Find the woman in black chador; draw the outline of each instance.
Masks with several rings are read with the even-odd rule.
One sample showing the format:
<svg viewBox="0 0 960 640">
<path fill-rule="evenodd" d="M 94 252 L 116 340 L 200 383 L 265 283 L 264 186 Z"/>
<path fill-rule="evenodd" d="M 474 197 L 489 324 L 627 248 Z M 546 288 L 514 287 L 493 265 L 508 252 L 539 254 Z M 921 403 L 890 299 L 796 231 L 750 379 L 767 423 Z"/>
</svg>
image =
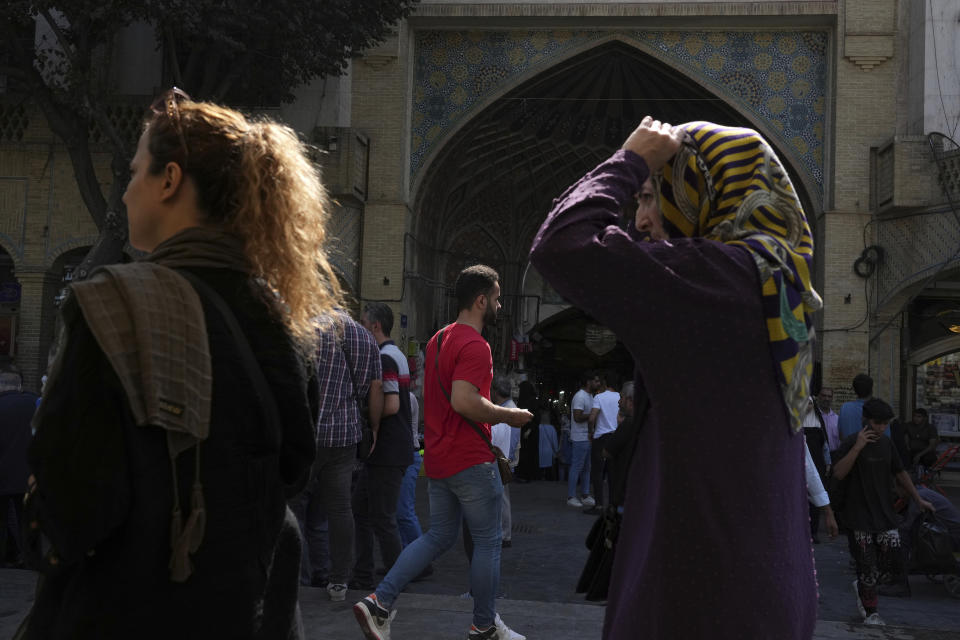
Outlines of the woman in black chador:
<svg viewBox="0 0 960 640">
<path fill-rule="evenodd" d="M 531 481 L 537 479 L 539 472 L 539 403 L 534 385 L 528 381 L 524 381 L 519 384 L 517 407 L 531 412 L 535 417 L 521 428 L 520 449 L 517 476 L 522 481 Z"/>
</svg>

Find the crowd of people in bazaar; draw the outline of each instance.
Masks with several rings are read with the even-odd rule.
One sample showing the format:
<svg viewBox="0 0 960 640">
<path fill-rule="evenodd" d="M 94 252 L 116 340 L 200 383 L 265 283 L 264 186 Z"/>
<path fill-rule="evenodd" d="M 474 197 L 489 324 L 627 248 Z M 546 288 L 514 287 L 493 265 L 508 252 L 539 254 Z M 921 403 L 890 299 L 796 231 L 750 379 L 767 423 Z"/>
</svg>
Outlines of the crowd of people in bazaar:
<svg viewBox="0 0 960 640">
<path fill-rule="evenodd" d="M 564 298 L 615 332 L 636 365 L 624 383 L 613 371 L 576 372 L 581 384 L 558 401 L 539 394 L 531 379 L 514 386 L 495 367 L 483 329 L 497 322 L 501 292 L 498 272 L 484 265 L 467 266 L 450 285 L 458 315 L 429 338 L 419 372 L 393 340 L 394 314 L 389 304 L 370 300 L 352 317 L 325 251 L 329 198 L 297 135 L 287 127 L 188 97 L 175 89 L 161 96 L 146 116 L 125 196 L 131 244 L 147 256 L 131 264 L 109 266 L 70 286 L 42 399 L 21 392 L 17 373 L 0 374 L 5 429 L 18 424 L 17 440 L 5 436 L 2 470 L 16 469 L 17 479 L 3 488 L 5 508 L 18 520 L 9 547 L 41 576 L 32 609 L 17 638 L 207 637 L 301 638 L 298 586 L 322 586 L 331 600 L 359 597 L 352 609 L 363 636 L 387 640 L 403 588 L 435 571 L 432 563 L 463 537 L 467 546 L 473 614 L 465 635 L 472 640 L 523 640 L 496 612 L 501 552 L 511 545 L 510 475 L 520 482 L 557 481 L 559 506 L 597 514 L 598 553 L 615 553 L 616 562 L 588 560 L 586 592 L 607 600 L 603 638 L 677 637 L 810 639 L 818 610 L 813 554 L 822 523 L 829 536 L 845 531 L 856 568 L 856 603 L 866 624 L 880 624 L 878 593 L 903 583 L 904 543 L 893 484 L 910 518 L 932 511 L 957 532 L 956 507 L 914 483 L 909 472 L 935 463 L 938 439 L 921 410 L 902 425 L 865 375 L 852 381 L 859 399 L 832 412 L 832 389 L 811 390 L 813 313 L 823 304 L 811 283 L 813 244 L 806 218 L 786 171 L 767 142 L 754 131 L 698 121 L 675 126 L 646 117 L 617 151 L 559 196 L 532 244 L 529 261 Z M 713 585 L 707 606 L 674 612 L 702 580 Z M 428 522 L 416 517 L 419 475 L 426 475 Z"/>
</svg>

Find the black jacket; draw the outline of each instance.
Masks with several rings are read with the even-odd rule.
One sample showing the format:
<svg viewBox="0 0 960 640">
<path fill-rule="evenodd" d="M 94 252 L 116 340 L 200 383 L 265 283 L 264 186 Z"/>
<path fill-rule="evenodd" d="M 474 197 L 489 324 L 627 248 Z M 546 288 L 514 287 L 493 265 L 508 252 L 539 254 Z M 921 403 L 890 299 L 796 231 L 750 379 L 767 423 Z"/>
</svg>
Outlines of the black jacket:
<svg viewBox="0 0 960 640">
<path fill-rule="evenodd" d="M 308 397 L 308 372 L 282 325 L 271 314 L 246 275 L 225 269 L 190 269 L 222 295 L 235 314 L 272 389 L 282 424 L 267 424 L 262 408 L 264 402 L 245 370 L 231 334 L 215 307 L 203 299 L 213 370 L 210 437 L 199 448 L 207 516 L 205 537 L 193 559 L 194 573 L 184 584 L 169 581 L 172 476 L 164 430 L 136 425 L 119 381 L 73 300 L 64 305 L 64 320 L 71 328 L 61 371 L 45 396 L 29 458 L 38 483 L 34 512 L 61 561 L 48 567 L 32 613 L 28 638 L 294 638 L 300 542 L 284 501 L 304 486 L 315 452 L 316 397 Z M 187 449 L 177 459 L 180 502 L 188 516 L 194 471 L 194 449 Z"/>
</svg>

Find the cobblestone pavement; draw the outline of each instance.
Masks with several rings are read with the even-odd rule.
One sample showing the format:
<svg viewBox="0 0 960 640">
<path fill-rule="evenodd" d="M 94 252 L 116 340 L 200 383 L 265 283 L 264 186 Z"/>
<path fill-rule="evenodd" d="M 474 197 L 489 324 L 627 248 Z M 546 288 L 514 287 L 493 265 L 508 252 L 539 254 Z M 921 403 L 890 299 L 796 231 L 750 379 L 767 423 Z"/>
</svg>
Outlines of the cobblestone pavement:
<svg viewBox="0 0 960 640">
<path fill-rule="evenodd" d="M 586 602 L 572 591 L 587 554 L 582 541 L 594 518 L 565 505 L 566 492 L 564 483 L 542 482 L 512 485 L 514 529 L 512 546 L 503 550 L 501 588 L 503 597 L 497 607 L 506 623 L 531 640 L 599 639 L 604 610 L 601 605 Z M 960 640 L 960 601 L 949 596 L 941 585 L 932 583 L 923 576 L 911 576 L 912 598 L 881 598 L 880 612 L 890 627 L 864 627 L 856 614 L 851 587 L 854 576 L 849 568 L 845 540 L 826 541 L 815 548 L 821 593 L 820 620 L 814 637 L 818 640 L 851 639 Z M 435 562 L 435 573 L 424 581 L 410 585 L 398 601 L 393 637 L 399 639 L 443 640 L 466 637 L 472 603 L 459 595 L 467 590 L 467 562 L 459 544 Z M 366 593 L 350 591 L 345 602 L 330 603 L 324 589 L 301 589 L 301 608 L 307 638 L 362 638 L 349 607 Z M 25 571 L 1 570 L 0 575 L 0 639 L 9 638 L 32 601 L 33 574 Z M 418 507 L 422 521 L 426 523 L 426 486 L 423 480 L 418 488 Z M 951 490 L 951 498 L 960 501 L 960 491 Z"/>
</svg>

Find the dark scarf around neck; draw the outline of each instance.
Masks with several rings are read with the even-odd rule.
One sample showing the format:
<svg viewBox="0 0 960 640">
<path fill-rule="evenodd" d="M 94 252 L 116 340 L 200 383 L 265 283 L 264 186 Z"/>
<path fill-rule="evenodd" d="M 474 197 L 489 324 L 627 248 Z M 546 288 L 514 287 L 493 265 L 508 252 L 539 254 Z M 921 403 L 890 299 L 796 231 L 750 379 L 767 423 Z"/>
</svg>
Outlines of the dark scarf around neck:
<svg viewBox="0 0 960 640">
<path fill-rule="evenodd" d="M 240 237 L 224 231 L 199 227 L 192 227 L 181 231 L 160 243 L 153 251 L 141 260 L 155 263 L 171 268 L 225 268 L 248 273 L 253 270 L 244 252 L 244 242 Z"/>
</svg>

